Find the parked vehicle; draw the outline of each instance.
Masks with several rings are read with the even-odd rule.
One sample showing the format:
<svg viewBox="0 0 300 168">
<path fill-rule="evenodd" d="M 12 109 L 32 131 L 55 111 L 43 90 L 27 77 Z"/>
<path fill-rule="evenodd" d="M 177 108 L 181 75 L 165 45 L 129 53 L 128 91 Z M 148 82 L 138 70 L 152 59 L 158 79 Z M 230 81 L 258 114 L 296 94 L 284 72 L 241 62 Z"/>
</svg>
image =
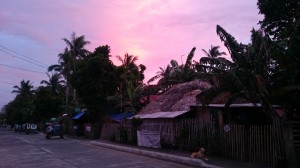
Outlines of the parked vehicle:
<svg viewBox="0 0 300 168">
<path fill-rule="evenodd" d="M 15 132 L 20 132 L 21 130 L 21 125 L 17 124 L 15 124 L 14 129 Z"/>
<path fill-rule="evenodd" d="M 35 124 L 31 124 L 27 123 L 25 129 L 26 134 L 33 133 L 37 133 L 38 132 L 37 129 L 37 125 Z"/>
<path fill-rule="evenodd" d="M 51 139 L 52 136 L 60 136 L 60 138 L 64 138 L 63 135 L 63 126 L 61 124 L 55 123 L 46 123 L 47 127 L 46 128 L 46 139 Z"/>
<path fill-rule="evenodd" d="M 26 124 L 22 124 L 21 127 L 21 132 L 24 132 L 26 129 Z"/>
</svg>

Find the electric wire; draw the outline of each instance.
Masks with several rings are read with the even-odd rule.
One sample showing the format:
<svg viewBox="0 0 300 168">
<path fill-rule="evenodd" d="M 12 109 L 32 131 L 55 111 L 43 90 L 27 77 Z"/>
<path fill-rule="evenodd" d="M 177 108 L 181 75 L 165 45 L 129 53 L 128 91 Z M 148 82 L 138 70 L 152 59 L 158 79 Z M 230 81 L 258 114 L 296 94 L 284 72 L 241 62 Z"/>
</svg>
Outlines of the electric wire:
<svg viewBox="0 0 300 168">
<path fill-rule="evenodd" d="M 11 85 L 16 85 L 14 84 L 9 82 L 1 81 L 0 82 L 1 83 L 3 83 Z"/>
<path fill-rule="evenodd" d="M 45 64 L 41 62 L 31 58 L 25 55 L 19 53 L 0 44 L 0 51 L 9 55 L 13 57 L 13 58 L 17 58 L 27 62 L 43 68 L 48 68 L 48 65 Z M 25 71 L 36 73 L 43 74 L 47 73 L 45 72 L 41 72 L 33 70 L 31 70 L 14 66 L 2 64 L 0 62 L 0 66 L 9 67 L 7 68 L 12 68 Z M 2 94 L 7 94 L 7 95 L 11 93 L 10 91 L 6 91 L 2 89 L 0 89 L 0 92 L 2 92 Z M 1 83 L 11 85 L 16 85 L 14 84 L 9 82 L 1 81 L 0 82 Z"/>
<path fill-rule="evenodd" d="M 21 54 L 17 52 L 2 45 L 0 45 L 0 47 L 1 47 L 9 51 L 24 57 L 36 62 L 42 64 L 40 65 L 48 66 L 48 65 L 44 63 L 31 58 L 23 54 Z"/>
<path fill-rule="evenodd" d="M 44 68 L 48 68 L 47 67 L 39 64 L 37 64 L 34 62 L 30 61 L 18 56 L 12 54 L 2 49 L 0 49 L 0 51 L 1 51 L 12 56 L 13 57 L 15 57 L 25 61 L 36 65 Z"/>
<path fill-rule="evenodd" d="M 26 71 L 31 72 L 43 74 L 45 74 L 45 72 L 42 72 L 30 70 L 26 69 L 13 66 L 2 64 L 0 63 L 1 66 L 8 67 L 12 68 Z"/>
</svg>

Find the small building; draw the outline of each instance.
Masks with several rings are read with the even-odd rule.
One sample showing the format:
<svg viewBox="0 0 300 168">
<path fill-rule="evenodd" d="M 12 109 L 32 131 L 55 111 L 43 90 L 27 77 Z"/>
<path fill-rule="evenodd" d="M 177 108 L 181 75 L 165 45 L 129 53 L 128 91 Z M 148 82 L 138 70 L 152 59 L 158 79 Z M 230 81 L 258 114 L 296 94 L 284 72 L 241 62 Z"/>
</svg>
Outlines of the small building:
<svg viewBox="0 0 300 168">
<path fill-rule="evenodd" d="M 138 114 L 130 118 L 137 118 L 142 119 L 142 123 L 140 126 L 139 130 L 145 132 L 158 132 L 160 135 L 161 143 L 164 144 L 173 144 L 175 139 L 175 135 L 177 135 L 179 130 L 178 130 L 176 126 L 176 122 L 180 119 L 194 119 L 196 114 L 194 110 L 186 110 L 184 111 L 179 111 L 163 112 L 159 112 L 148 114 Z"/>
<path fill-rule="evenodd" d="M 86 111 L 82 111 L 78 113 L 77 113 L 74 115 L 73 115 L 71 119 L 73 120 L 73 125 L 76 125 L 77 127 L 77 136 L 83 136 L 84 134 L 84 129 L 85 131 L 84 127 L 85 123 L 88 123 L 88 117 L 86 113 L 87 113 Z M 75 129 L 73 127 L 72 125 L 72 129 Z M 74 131 L 76 130 L 72 130 Z"/>
<path fill-rule="evenodd" d="M 127 119 L 133 116 L 133 114 L 132 112 L 128 112 L 126 113 L 121 113 L 109 115 L 104 116 L 102 120 L 102 124 L 103 124 L 100 137 L 101 141 L 102 140 L 119 141 L 120 139 L 120 124 L 122 121 Z"/>
</svg>

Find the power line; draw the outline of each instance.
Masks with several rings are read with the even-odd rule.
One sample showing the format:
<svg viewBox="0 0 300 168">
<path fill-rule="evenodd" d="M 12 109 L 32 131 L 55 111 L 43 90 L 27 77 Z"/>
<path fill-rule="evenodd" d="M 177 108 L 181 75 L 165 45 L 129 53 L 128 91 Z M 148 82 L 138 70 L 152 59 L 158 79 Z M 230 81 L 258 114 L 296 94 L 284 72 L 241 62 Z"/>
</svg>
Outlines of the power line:
<svg viewBox="0 0 300 168">
<path fill-rule="evenodd" d="M 8 65 L 0 64 L 2 66 L 13 68 L 21 70 L 23 70 L 36 73 L 45 74 L 45 72 L 42 72 L 30 70 L 26 69 L 13 66 Z"/>
<path fill-rule="evenodd" d="M 48 68 L 47 67 L 39 64 L 36 64 L 36 63 L 25 59 L 18 56 L 12 54 L 2 49 L 0 49 L 0 51 L 1 51 L 10 55 L 13 57 L 15 57 L 25 61 L 36 65 L 44 68 Z"/>
<path fill-rule="evenodd" d="M 14 84 L 9 82 L 1 81 L 0 82 L 1 83 L 9 84 L 12 85 L 16 85 Z"/>
<path fill-rule="evenodd" d="M 31 60 L 41 64 L 42 65 L 49 67 L 48 66 L 48 65 L 36 60 L 29 57 L 25 55 L 19 53 L 13 50 L 3 46 L 4 45 L 0 45 L 0 47 L 4 48 L 4 49 L 19 55 Z"/>
</svg>

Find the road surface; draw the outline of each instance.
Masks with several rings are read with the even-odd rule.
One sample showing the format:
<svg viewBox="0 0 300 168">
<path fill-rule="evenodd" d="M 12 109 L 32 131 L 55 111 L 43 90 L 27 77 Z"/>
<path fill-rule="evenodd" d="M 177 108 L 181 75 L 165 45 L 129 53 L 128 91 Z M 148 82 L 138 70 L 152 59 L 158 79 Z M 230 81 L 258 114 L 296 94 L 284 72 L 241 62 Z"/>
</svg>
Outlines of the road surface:
<svg viewBox="0 0 300 168">
<path fill-rule="evenodd" d="M 44 135 L 40 134 L 31 134 L 27 135 L 24 133 L 15 133 L 14 131 L 10 131 L 6 128 L 0 128 L 0 168 L 4 167 L 7 168 L 61 168 L 59 167 L 68 168 L 141 168 L 188 168 L 192 166 L 179 164 L 152 158 L 119 151 L 100 147 L 92 145 L 89 140 L 61 139 L 59 137 L 48 140 L 45 139 Z"/>
</svg>

